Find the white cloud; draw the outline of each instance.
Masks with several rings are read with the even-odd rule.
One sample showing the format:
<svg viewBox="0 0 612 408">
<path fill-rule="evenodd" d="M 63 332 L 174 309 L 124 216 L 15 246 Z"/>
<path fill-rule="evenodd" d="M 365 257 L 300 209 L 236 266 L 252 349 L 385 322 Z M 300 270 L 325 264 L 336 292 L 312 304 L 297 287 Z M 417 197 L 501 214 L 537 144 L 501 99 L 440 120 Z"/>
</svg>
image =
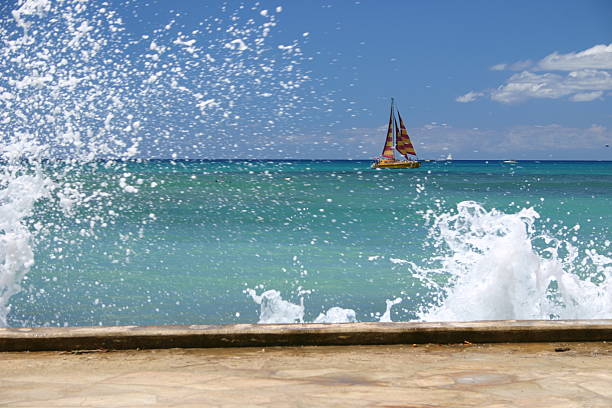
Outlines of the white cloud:
<svg viewBox="0 0 612 408">
<path fill-rule="evenodd" d="M 429 130 L 442 127 L 443 128 L 448 128 L 449 126 L 449 125 L 445 123 L 431 122 L 423 126 L 423 128 Z"/>
<path fill-rule="evenodd" d="M 538 151 L 552 151 L 559 150 L 572 151 L 578 149 L 597 149 L 601 148 L 612 140 L 612 131 L 603 126 L 597 125 L 593 125 L 587 128 L 575 128 L 565 127 L 555 124 L 540 126 L 518 126 L 510 129 L 507 135 L 507 148 L 512 149 L 519 149 L 529 145 L 529 150 Z"/>
<path fill-rule="evenodd" d="M 550 73 L 540 74 L 527 71 L 512 75 L 505 84 L 490 92 L 491 100 L 506 103 L 518 102 L 533 98 L 539 98 L 556 99 L 571 95 L 574 101 L 587 101 L 584 94 L 596 95 L 589 100 L 592 100 L 602 96 L 604 90 L 612 90 L 612 76 L 608 71 L 582 70 L 570 72 L 566 75 L 562 75 Z M 582 97 L 573 98 L 578 94 L 582 94 Z"/>
<path fill-rule="evenodd" d="M 456 128 L 452 127 L 429 129 L 425 126 L 413 129 L 411 133 L 412 139 L 421 157 L 437 157 L 443 152 L 451 152 L 456 159 L 473 157 L 488 158 L 507 158 L 538 159 L 547 158 L 551 154 L 555 157 L 575 158 L 579 151 L 592 157 L 609 158 L 612 153 L 605 145 L 612 143 L 612 129 L 599 125 L 593 125 L 583 128 L 567 127 L 557 124 L 531 125 L 515 126 L 503 129 L 482 129 Z M 474 155 L 475 150 L 479 153 Z"/>
<path fill-rule="evenodd" d="M 531 60 L 527 60 L 525 61 L 521 61 L 510 64 L 497 64 L 491 67 L 490 69 L 496 71 L 510 70 L 513 71 L 520 71 L 525 70 L 533 66 L 533 62 Z"/>
<path fill-rule="evenodd" d="M 612 89 L 612 44 L 608 45 L 597 45 L 583 51 L 564 54 L 552 53 L 535 64 L 530 61 L 521 61 L 511 64 L 498 64 L 490 68 L 494 70 L 522 70 L 522 72 L 514 74 L 507 79 L 505 83 L 495 89 L 480 92 L 472 91 L 456 98 L 457 102 L 471 102 L 484 95 L 488 96 L 495 101 L 505 103 L 514 103 L 536 98 L 545 99 L 557 99 L 566 97 L 572 102 L 586 102 L 604 98 L 604 92 Z M 569 71 L 568 73 L 542 72 L 537 71 Z"/>
<path fill-rule="evenodd" d="M 568 127 L 556 124 L 514 126 L 500 129 L 470 128 L 460 128 L 433 122 L 416 127 L 408 127 L 409 134 L 419 156 L 423 158 L 438 158 L 452 152 L 454 159 L 477 158 L 492 158 L 543 159 L 552 157 L 561 158 L 587 158 L 610 159 L 612 151 L 604 146 L 612 143 L 612 129 L 601 125 L 593 125 L 585 127 Z M 379 154 L 383 147 L 386 125 L 375 128 L 344 129 L 334 133 L 333 137 L 310 136 L 300 135 L 300 146 L 308 148 L 315 141 L 312 151 L 329 152 L 329 156 L 338 155 L 338 142 L 341 142 L 343 157 L 359 158 L 370 158 Z"/>
<path fill-rule="evenodd" d="M 612 69 L 612 44 L 606 45 L 595 45 L 587 50 L 575 53 L 561 54 L 554 53 L 547 56 L 538 63 L 536 69 L 547 71 L 557 70 L 564 71 L 571 71 L 585 69 Z"/>
<path fill-rule="evenodd" d="M 482 92 L 477 92 L 471 91 L 469 92 L 456 98 L 456 101 L 459 102 L 463 103 L 467 103 L 471 102 L 484 95 Z"/>
<path fill-rule="evenodd" d="M 579 93 L 574 95 L 570 98 L 572 101 L 579 102 L 586 102 L 601 98 L 604 92 L 600 91 L 597 91 L 593 92 Z"/>
</svg>

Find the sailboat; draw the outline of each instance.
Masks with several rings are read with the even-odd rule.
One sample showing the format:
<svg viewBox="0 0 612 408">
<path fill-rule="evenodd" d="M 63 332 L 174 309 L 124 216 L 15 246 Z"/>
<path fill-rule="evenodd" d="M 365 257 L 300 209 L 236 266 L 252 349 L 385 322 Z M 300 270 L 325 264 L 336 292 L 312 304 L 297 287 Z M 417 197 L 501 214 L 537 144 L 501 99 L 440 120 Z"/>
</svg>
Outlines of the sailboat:
<svg viewBox="0 0 612 408">
<path fill-rule="evenodd" d="M 371 167 L 374 168 L 391 168 L 395 169 L 402 168 L 416 168 L 420 167 L 420 163 L 416 160 L 416 152 L 408 134 L 400 113 L 395 107 L 393 97 L 391 103 L 391 110 L 386 139 L 382 154 Z M 396 160 L 395 154 L 395 149 L 407 160 Z M 395 111 L 399 120 L 399 127 L 395 115 Z M 414 159 L 410 158 L 410 154 L 414 156 Z"/>
</svg>

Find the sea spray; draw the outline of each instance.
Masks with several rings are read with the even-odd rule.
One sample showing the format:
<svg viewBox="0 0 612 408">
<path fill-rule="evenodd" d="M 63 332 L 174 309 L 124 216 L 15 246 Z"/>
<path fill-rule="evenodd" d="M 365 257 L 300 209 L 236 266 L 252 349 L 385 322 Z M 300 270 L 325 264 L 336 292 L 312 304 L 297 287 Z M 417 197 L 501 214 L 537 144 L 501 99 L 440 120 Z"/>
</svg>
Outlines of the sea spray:
<svg viewBox="0 0 612 408">
<path fill-rule="evenodd" d="M 282 9 L 261 14 L 257 7 L 224 7 L 218 17 L 206 17 L 192 26 L 182 22 L 180 11 L 168 16 L 169 21 L 153 24 L 146 22 L 147 31 L 139 35 L 129 31 L 121 12 L 133 14 L 146 10 L 128 2 L 118 2 L 115 7 L 76 0 L 29 0 L 18 2 L 10 17 L 0 18 L 0 33 L 4 43 L 0 51 L 0 103 L 4 106 L 0 116 L 0 130 L 8 137 L 21 131 L 48 142 L 52 157 L 75 158 L 192 157 L 210 157 L 211 151 L 233 157 L 232 151 L 240 142 L 253 153 L 276 148 L 270 135 L 303 112 L 303 94 L 308 92 L 309 75 L 302 66 L 305 59 L 299 43 L 279 44 L 272 39 Z M 250 129 L 248 136 L 235 130 L 246 123 Z"/>
<path fill-rule="evenodd" d="M 254 289 L 246 289 L 246 293 L 252 298 L 255 303 L 261 305 L 259 319 L 258 323 L 262 324 L 271 323 L 304 323 L 304 310 L 303 297 L 300 298 L 300 304 L 297 305 L 282 299 L 280 292 L 273 290 L 264 291 L 261 295 L 257 295 Z"/>
<path fill-rule="evenodd" d="M 269 323 L 304 323 L 304 316 L 305 310 L 303 297 L 300 297 L 300 304 L 295 304 L 283 299 L 280 292 L 274 289 L 265 291 L 259 296 L 254 289 L 246 289 L 244 292 L 253 299 L 256 304 L 260 305 L 260 313 L 258 323 L 262 324 Z M 359 321 L 354 310 L 335 306 L 330 308 L 325 313 L 321 313 L 311 322 L 316 323 L 350 323 Z M 396 298 L 392 300 L 386 299 L 386 311 L 377 319 L 381 322 L 392 322 L 391 317 L 391 307 L 402 302 L 402 298 Z"/>
<path fill-rule="evenodd" d="M 232 146 L 245 145 L 252 152 L 277 148 L 266 135 L 282 126 L 299 111 L 309 78 L 301 65 L 304 59 L 299 42 L 276 44 L 271 40 L 281 8 L 264 12 L 255 7 L 222 8 L 220 17 L 205 17 L 194 28 L 182 22 L 178 12 L 159 26 L 146 24 L 148 32 L 136 34 L 129 31 L 122 10 L 138 15 L 138 6 L 130 1 L 111 4 L 71 0 L 18 0 L 0 18 L 0 146 L 2 151 L 0 195 L 0 325 L 12 324 L 8 317 L 10 298 L 21 290 L 22 282 L 35 263 L 43 262 L 40 268 L 50 280 L 55 268 L 72 269 L 71 256 L 75 259 L 83 258 L 83 240 L 94 239 L 131 209 L 131 200 L 125 198 L 157 185 L 155 180 L 147 185 L 128 169 L 131 160 L 141 157 L 200 157 L 217 148 L 233 157 Z M 128 261 L 131 255 L 130 240 L 142 238 L 146 227 L 157 218 L 144 216 L 138 230 L 117 235 L 116 249 L 103 252 L 112 264 Z M 103 173 L 106 180 L 96 185 L 88 183 L 92 173 Z M 246 122 L 252 127 L 248 137 L 233 130 Z M 258 133 L 260 145 L 244 139 Z M 37 259 L 36 253 L 41 251 L 50 254 L 48 259 Z M 36 295 L 29 298 L 33 302 L 45 293 L 32 288 Z M 25 315 L 18 324 L 31 324 Z M 34 324 L 59 324 L 53 320 Z M 96 299 L 94 306 L 105 305 Z"/>
<path fill-rule="evenodd" d="M 318 317 L 312 323 L 348 323 L 357 322 L 356 314 L 354 310 L 337 307 L 332 307 L 324 313 L 320 313 Z"/>
<path fill-rule="evenodd" d="M 10 311 L 9 301 L 12 296 L 21 290 L 21 282 L 34 264 L 34 256 L 32 246 L 32 234 L 26 220 L 32 215 L 35 202 L 44 197 L 48 197 L 53 189 L 54 184 L 46 177 L 42 173 L 40 164 L 35 159 L 39 152 L 37 146 L 33 144 L 16 143 L 5 147 L 1 154 L 1 159 L 4 164 L 0 171 L 0 327 L 7 327 L 7 315 Z M 25 165 L 20 161 L 29 159 L 33 160 L 33 165 Z"/>
<path fill-rule="evenodd" d="M 421 307 L 417 318 L 426 321 L 450 321 L 514 319 L 569 319 L 610 318 L 612 314 L 612 260 L 591 250 L 580 255 L 567 236 L 555 236 L 537 225 L 539 214 L 532 208 L 522 209 L 518 213 L 508 214 L 494 209 L 488 211 L 476 202 L 467 201 L 457 204 L 457 211 L 434 216 L 429 238 L 439 253 L 422 266 L 410 262 L 410 268 L 428 290 L 428 294 L 434 301 Z"/>
<path fill-rule="evenodd" d="M 122 158 L 131 156 L 124 135 L 118 132 L 116 137 L 105 137 L 96 129 L 95 116 L 102 111 L 112 111 L 109 95 L 101 96 L 104 87 L 99 68 L 86 62 L 93 57 L 103 40 L 96 37 L 101 29 L 93 30 L 84 14 L 87 5 L 68 1 L 58 1 L 54 7 L 51 2 L 43 0 L 19 1 L 12 15 L 18 27 L 17 31 L 9 31 L 11 24 L 10 17 L 0 20 L 0 30 L 4 43 L 0 51 L 1 58 L 0 93 L 0 132 L 2 156 L 0 231 L 0 256 L 4 259 L 0 271 L 0 325 L 7 325 L 10 298 L 21 290 L 21 283 L 35 262 L 34 247 L 43 242 L 45 236 L 54 235 L 53 240 L 43 243 L 60 253 L 63 248 L 58 245 L 65 230 L 61 218 L 43 224 L 35 217 L 58 210 L 65 216 L 72 214 L 76 206 L 84 203 L 93 209 L 99 209 L 95 197 L 102 198 L 103 194 L 84 195 L 73 175 L 80 172 L 82 163 L 89 162 L 100 152 L 107 157 Z M 94 212 L 77 221 L 100 219 L 100 214 Z M 61 23 L 49 23 L 59 14 Z M 49 13 L 53 14 L 52 19 L 47 19 Z"/>
<path fill-rule="evenodd" d="M 391 310 L 393 306 L 402 302 L 402 298 L 398 298 L 391 300 L 387 299 L 386 302 L 386 309 L 384 313 L 379 319 L 380 322 L 392 322 L 391 315 Z"/>
</svg>

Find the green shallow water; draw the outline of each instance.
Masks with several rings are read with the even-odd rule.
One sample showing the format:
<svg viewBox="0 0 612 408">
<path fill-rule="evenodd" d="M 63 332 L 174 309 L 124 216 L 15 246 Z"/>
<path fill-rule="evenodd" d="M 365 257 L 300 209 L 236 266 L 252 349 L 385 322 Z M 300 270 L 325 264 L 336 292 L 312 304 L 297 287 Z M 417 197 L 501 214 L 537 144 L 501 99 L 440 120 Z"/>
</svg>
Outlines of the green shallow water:
<svg viewBox="0 0 612 408">
<path fill-rule="evenodd" d="M 371 170 L 368 161 L 154 161 L 127 164 L 125 168 L 85 171 L 77 177 L 86 190 L 106 190 L 117 217 L 107 227 L 96 227 L 97 239 L 82 236 L 79 214 L 94 210 L 81 207 L 73 217 L 63 218 L 41 203 L 34 218 L 43 223 L 61 218 L 61 230 L 35 242 L 35 262 L 21 293 L 13 297 L 9 323 L 13 325 L 63 325 L 168 324 L 257 322 L 258 306 L 242 292 L 247 288 L 276 289 L 295 304 L 303 295 L 308 321 L 333 305 L 355 309 L 359 320 L 375 320 L 375 314 L 385 312 L 385 300 L 400 296 L 405 300 L 393 309 L 393 320 L 414 319 L 417 308 L 430 302 L 432 296 L 406 265 L 391 262 L 395 258 L 426 266 L 442 249 L 427 245 L 429 228 L 422 214 L 429 209 L 439 214 L 450 211 L 461 201 L 472 200 L 507 213 L 517 213 L 521 208 L 534 207 L 541 217 L 536 228 L 552 232 L 579 224 L 575 242 L 580 251 L 595 249 L 610 256 L 609 238 L 612 225 L 612 162 L 521 162 L 514 164 L 491 161 L 424 162 L 420 169 L 392 170 Z M 114 182 L 117 171 L 127 174 L 128 181 L 139 188 L 139 193 L 125 193 Z"/>
</svg>

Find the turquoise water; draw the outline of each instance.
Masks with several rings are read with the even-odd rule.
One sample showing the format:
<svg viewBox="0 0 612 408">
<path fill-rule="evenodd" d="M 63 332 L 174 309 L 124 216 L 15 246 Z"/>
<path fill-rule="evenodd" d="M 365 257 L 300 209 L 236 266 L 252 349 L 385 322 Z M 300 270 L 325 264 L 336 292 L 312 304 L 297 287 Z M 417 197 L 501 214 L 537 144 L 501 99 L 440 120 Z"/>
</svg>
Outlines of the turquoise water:
<svg viewBox="0 0 612 408">
<path fill-rule="evenodd" d="M 47 201 L 38 202 L 35 213 L 28 221 L 31 229 L 49 224 L 49 230 L 38 235 L 33 244 L 35 263 L 24 282 L 22 292 L 12 297 L 8 325 L 78 325 L 229 323 L 258 322 L 259 308 L 244 292 L 247 288 L 279 290 L 284 298 L 296 304 L 303 296 L 306 322 L 333 306 L 354 309 L 359 321 L 376 320 L 385 309 L 385 300 L 401 297 L 404 301 L 392 309 L 392 320 L 416 319 L 418 310 L 441 298 L 439 293 L 415 276 L 415 270 L 431 265 L 449 252 L 446 247 L 434 244 L 432 225 L 424 215 L 452 213 L 460 201 L 477 201 L 488 211 L 495 209 L 510 215 L 532 206 L 540 215 L 534 229 L 573 243 L 580 256 L 565 266 L 572 275 L 588 275 L 590 266 L 581 261 L 587 250 L 611 257 L 612 203 L 612 162 L 538 162 L 460 161 L 424 162 L 420 169 L 392 170 L 371 170 L 369 161 L 147 161 L 104 168 L 103 163 L 85 168 L 77 176 L 63 175 L 61 182 L 82 186 L 84 193 L 103 192 L 108 194 L 89 207 L 81 205 L 69 216 L 64 215 Z M 139 190 L 135 193 L 120 187 L 119 178 Z M 104 219 L 90 226 L 91 218 L 99 213 Z M 604 275 L 612 265 L 602 262 Z"/>
<path fill-rule="evenodd" d="M 218 14 L 194 19 L 171 12 L 166 22 L 153 22 L 135 2 L 99 5 L 70 0 L 59 2 L 27 1 L 8 8 L 0 21 L 2 59 L 0 149 L 0 326 L 151 324 L 311 321 L 335 306 L 324 321 L 359 320 L 460 320 L 612 317 L 612 257 L 610 253 L 612 162 L 424 162 L 420 169 L 374 171 L 366 161 L 120 161 L 140 157 L 257 157 L 308 148 L 279 138 L 310 122 L 327 128 L 340 100 L 353 104 L 310 66 L 305 37 L 287 38 L 277 27 L 279 10 L 223 6 Z M 132 25 L 141 11 L 144 31 Z"/>
</svg>

